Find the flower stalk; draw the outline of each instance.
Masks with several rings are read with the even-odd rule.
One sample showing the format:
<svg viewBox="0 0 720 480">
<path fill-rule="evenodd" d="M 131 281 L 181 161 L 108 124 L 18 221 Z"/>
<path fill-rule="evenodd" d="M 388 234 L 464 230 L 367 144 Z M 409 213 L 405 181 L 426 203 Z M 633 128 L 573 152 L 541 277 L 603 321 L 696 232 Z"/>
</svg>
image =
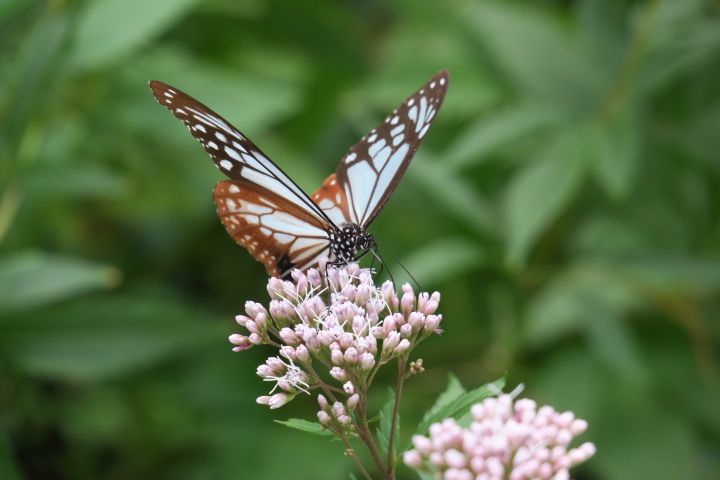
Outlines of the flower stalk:
<svg viewBox="0 0 720 480">
<path fill-rule="evenodd" d="M 442 316 L 436 313 L 440 298 L 439 292 L 416 294 L 410 285 L 404 284 L 399 295 L 391 281 L 375 286 L 370 270 L 352 264 L 342 267 L 329 266 L 322 262 L 319 268 L 292 272 L 292 280 L 270 279 L 267 288 L 271 301 L 267 307 L 255 302 L 246 302 L 245 314 L 236 316 L 236 321 L 246 331 L 228 337 L 236 352 L 244 351 L 256 345 L 269 345 L 278 349 L 278 355 L 270 357 L 256 370 L 259 377 L 273 385 L 268 394 L 257 398 L 257 402 L 272 409 L 280 408 L 299 396 L 310 395 L 313 390 L 319 390 L 317 419 L 322 428 L 332 433 L 342 441 L 347 455 L 351 457 L 364 477 L 373 478 L 353 448 L 351 441 L 358 438 L 367 449 L 377 474 L 389 480 L 395 480 L 395 455 L 402 388 L 408 373 L 421 373 L 422 361 L 408 365 L 410 352 L 429 336 L 438 333 Z M 395 398 L 388 438 L 383 439 L 388 445 L 386 458 L 378 445 L 378 439 L 371 433 L 367 402 L 373 382 L 380 368 L 387 363 L 397 363 Z"/>
</svg>

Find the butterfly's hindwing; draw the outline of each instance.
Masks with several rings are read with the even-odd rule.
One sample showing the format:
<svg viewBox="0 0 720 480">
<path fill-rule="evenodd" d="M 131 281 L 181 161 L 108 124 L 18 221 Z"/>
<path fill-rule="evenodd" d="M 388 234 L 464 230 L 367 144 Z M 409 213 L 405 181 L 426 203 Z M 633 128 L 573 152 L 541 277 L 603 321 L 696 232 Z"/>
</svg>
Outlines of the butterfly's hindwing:
<svg viewBox="0 0 720 480">
<path fill-rule="evenodd" d="M 307 269 L 323 255 L 327 255 L 329 247 L 329 235 L 326 226 L 305 211 L 270 191 L 244 180 L 227 180 L 217 183 L 213 195 L 216 205 L 218 215 L 230 236 L 238 243 L 247 249 L 253 256 L 264 264 L 271 275 L 282 276 L 292 268 Z"/>
<path fill-rule="evenodd" d="M 449 76 L 447 71 L 442 71 L 436 75 L 419 90 L 407 99 L 380 125 L 362 138 L 348 153 L 341 162 L 336 171 L 337 182 L 341 185 L 347 199 L 349 217 L 355 223 L 364 228 L 370 224 L 385 204 L 394 190 L 430 126 L 441 105 L 447 90 Z"/>
</svg>

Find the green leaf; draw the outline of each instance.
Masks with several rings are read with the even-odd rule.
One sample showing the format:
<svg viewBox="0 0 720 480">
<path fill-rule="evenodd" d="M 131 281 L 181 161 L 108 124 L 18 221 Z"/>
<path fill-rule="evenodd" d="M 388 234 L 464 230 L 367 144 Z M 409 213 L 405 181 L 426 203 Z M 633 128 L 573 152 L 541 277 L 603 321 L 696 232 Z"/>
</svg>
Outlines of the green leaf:
<svg viewBox="0 0 720 480">
<path fill-rule="evenodd" d="M 507 220 L 508 248 L 508 260 L 511 266 L 522 265 L 536 240 L 548 227 L 570 201 L 581 186 L 586 168 L 588 152 L 587 135 L 577 129 L 561 136 L 540 154 L 536 160 L 516 174 L 508 188 L 505 212 Z"/>
<path fill-rule="evenodd" d="M 593 144 L 591 162 L 596 177 L 607 193 L 613 200 L 625 200 L 632 188 L 640 159 L 638 141 L 639 143 L 640 132 L 637 123 L 633 117 L 631 110 L 627 107 L 619 118 L 612 119 L 594 128 L 590 133 Z"/>
<path fill-rule="evenodd" d="M 174 298 L 147 298 L 125 295 L 102 295 L 74 301 L 20 316 L 5 317 L 0 324 L 0 350 L 19 368 L 29 374 L 42 377 L 75 381 L 95 381 L 115 377 L 148 367 L 165 359 L 189 354 L 196 348 L 214 343 L 220 348 L 226 348 L 224 338 L 227 334 L 227 326 L 216 321 L 214 316 Z"/>
<path fill-rule="evenodd" d="M 74 50 L 72 54 L 74 62 L 82 68 L 97 68 L 114 61 L 141 47 L 174 23 L 196 4 L 198 0 L 154 0 L 150 2 L 143 0 L 97 0 L 89 3 L 78 24 Z M 117 25 L 123 25 L 123 28 L 116 28 Z"/>
<path fill-rule="evenodd" d="M 150 78 L 160 79 L 171 84 L 182 85 L 183 90 L 199 98 L 210 107 L 222 110 L 223 117 L 240 128 L 257 142 L 260 133 L 283 118 L 296 113 L 302 104 L 305 69 L 303 64 L 281 72 L 265 71 L 261 68 L 249 69 L 244 64 L 240 67 L 216 64 L 174 48 L 156 48 L 132 60 L 131 67 L 122 72 L 123 80 L 130 86 L 143 86 L 134 100 L 136 111 L 124 110 L 118 114 L 133 115 L 125 121 L 136 125 L 139 130 L 158 129 L 158 120 L 163 119 L 171 126 L 169 119 L 153 99 L 148 89 L 144 87 Z M 187 131 L 172 129 L 180 145 L 186 145 Z M 266 151 L 274 158 L 276 151 Z M 298 172 L 291 171 L 287 174 L 293 175 Z M 151 117 L 147 112 L 154 112 Z"/>
<path fill-rule="evenodd" d="M 492 112 L 469 126 L 463 132 L 452 144 L 444 156 L 443 165 L 455 170 L 485 162 L 495 153 L 519 140 L 529 136 L 559 120 L 556 112 L 544 105 L 530 104 L 522 104 L 499 112 Z"/>
<path fill-rule="evenodd" d="M 11 446 L 9 440 L 4 432 L 0 431 L 0 478 L 7 480 L 20 480 L 21 476 L 19 471 L 16 467 Z"/>
<path fill-rule="evenodd" d="M 471 271 L 484 263 L 485 255 L 477 243 L 459 238 L 447 238 L 428 245 L 413 252 L 406 257 L 404 263 L 417 279 L 422 282 L 431 282 L 435 284 L 449 278 L 458 276 L 466 272 Z"/>
<path fill-rule="evenodd" d="M 648 381 L 648 373 L 641 359 L 637 342 L 625 319 L 611 309 L 588 302 L 585 304 L 586 316 L 584 324 L 588 341 L 595 355 L 611 370 L 615 371 L 626 380 L 641 384 Z"/>
<path fill-rule="evenodd" d="M 416 429 L 415 435 L 425 435 L 432 424 L 441 421 L 446 418 L 451 418 L 458 419 L 466 414 L 474 404 L 478 403 L 491 396 L 496 395 L 501 392 L 505 385 L 505 379 L 501 378 L 493 382 L 464 393 L 462 393 L 451 400 L 447 401 L 452 395 L 462 387 L 451 378 L 450 382 L 446 391 L 438 400 L 435 405 L 425 416 Z"/>
<path fill-rule="evenodd" d="M 486 235 L 496 233 L 497 223 L 487 201 L 478 194 L 475 186 L 459 176 L 454 174 L 440 162 L 427 160 L 425 156 L 418 154 L 413 161 L 413 168 L 409 170 L 408 174 L 423 185 L 427 193 L 435 197 L 439 203 L 447 207 L 446 211 L 465 223 L 471 229 L 480 234 Z M 438 188 L 438 185 L 443 185 L 443 188 Z"/>
<path fill-rule="evenodd" d="M 602 92 L 608 76 L 598 68 L 577 47 L 578 41 L 564 29 L 557 19 L 537 8 L 521 8 L 508 2 L 476 2 L 471 4 L 463 18 L 486 44 L 514 84 L 528 95 L 544 102 L 564 108 L 572 112 L 586 112 L 591 110 Z"/>
<path fill-rule="evenodd" d="M 466 390 L 462 385 L 459 379 L 454 374 L 448 374 L 448 384 L 445 390 L 440 394 L 431 408 L 424 415 L 421 425 L 430 419 L 436 417 L 439 411 L 461 395 L 467 392 Z"/>
<path fill-rule="evenodd" d="M 108 198 L 119 197 L 127 192 L 128 186 L 124 178 L 102 166 L 92 165 L 44 165 L 24 171 L 19 181 L 25 192 L 36 198 L 40 197 L 57 196 L 79 198 Z M 63 182 L 58 182 L 57 178 L 62 178 Z"/>
<path fill-rule="evenodd" d="M 316 422 L 311 422 L 306 420 L 300 419 L 289 419 L 285 421 L 278 420 L 274 420 L 275 422 L 285 426 L 305 432 L 310 433 L 317 435 L 324 436 L 333 436 L 332 432 L 324 428 L 320 423 Z"/>
<path fill-rule="evenodd" d="M 572 267 L 559 273 L 532 298 L 526 310 L 525 325 L 525 336 L 529 345 L 535 348 L 545 346 L 566 336 L 583 330 L 585 323 L 589 321 L 594 307 L 619 314 L 625 314 L 631 309 L 640 305 L 640 299 L 628 275 L 611 263 L 593 262 L 578 262 Z"/>
<path fill-rule="evenodd" d="M 99 289 L 115 287 L 120 281 L 120 272 L 115 268 L 81 259 L 38 252 L 24 252 L 0 259 L 0 313 L 32 309 Z"/>
<path fill-rule="evenodd" d="M 387 455 L 390 447 L 390 435 L 393 422 L 393 413 L 395 402 L 395 391 L 392 389 L 388 389 L 388 397 L 381 409 L 379 415 L 379 424 L 376 433 L 382 451 Z M 398 417 L 396 428 L 396 440 L 399 429 L 399 419 Z"/>
</svg>

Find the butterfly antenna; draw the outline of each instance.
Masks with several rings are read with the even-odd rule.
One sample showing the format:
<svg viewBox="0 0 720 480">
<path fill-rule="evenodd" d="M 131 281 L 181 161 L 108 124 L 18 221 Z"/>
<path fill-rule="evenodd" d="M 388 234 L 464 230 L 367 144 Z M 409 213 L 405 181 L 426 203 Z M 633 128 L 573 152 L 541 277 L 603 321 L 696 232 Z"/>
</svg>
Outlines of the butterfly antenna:
<svg viewBox="0 0 720 480">
<path fill-rule="evenodd" d="M 376 246 L 376 248 L 370 250 L 370 251 L 375 258 L 377 258 L 380 263 L 381 267 L 381 269 L 379 273 L 387 267 L 389 277 L 394 286 L 396 285 L 395 282 L 394 278 L 391 271 L 387 266 L 379 251 Z"/>
<path fill-rule="evenodd" d="M 394 255 L 392 251 L 385 245 L 383 247 L 390 256 L 407 274 L 412 280 L 415 284 L 419 291 L 422 291 L 422 287 L 417 280 L 400 261 L 396 255 Z"/>
</svg>

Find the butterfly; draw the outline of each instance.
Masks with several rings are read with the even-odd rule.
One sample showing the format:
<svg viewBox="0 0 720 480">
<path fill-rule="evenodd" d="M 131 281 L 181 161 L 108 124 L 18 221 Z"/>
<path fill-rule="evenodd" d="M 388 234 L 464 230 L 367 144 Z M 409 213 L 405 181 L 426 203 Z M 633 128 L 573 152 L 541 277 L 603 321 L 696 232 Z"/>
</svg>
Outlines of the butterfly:
<svg viewBox="0 0 720 480">
<path fill-rule="evenodd" d="M 362 255 L 377 248 L 374 237 L 366 230 L 385 205 L 399 182 L 443 102 L 449 82 L 449 72 L 441 71 L 410 96 L 377 127 L 372 130 L 348 151 L 336 169 L 315 193 L 310 197 L 247 137 L 214 111 L 178 89 L 162 82 L 153 80 L 149 84 L 155 99 L 183 122 L 213 160 L 216 166 L 229 179 L 217 182 L 213 195 L 219 217 L 230 236 L 256 259 L 264 264 L 269 275 L 285 277 L 295 268 L 305 270 L 316 265 L 326 256 L 331 264 L 340 265 L 359 259 Z"/>
</svg>

